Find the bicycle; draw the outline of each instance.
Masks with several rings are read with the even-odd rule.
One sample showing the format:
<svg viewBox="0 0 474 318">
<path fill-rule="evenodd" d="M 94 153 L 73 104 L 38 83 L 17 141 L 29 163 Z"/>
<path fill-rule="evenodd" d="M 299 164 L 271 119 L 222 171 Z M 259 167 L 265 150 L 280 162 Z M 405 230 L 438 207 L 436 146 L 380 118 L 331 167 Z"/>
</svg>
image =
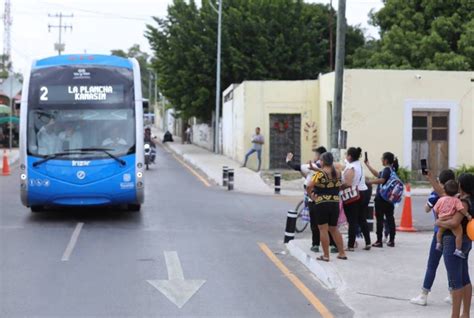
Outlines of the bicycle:
<svg viewBox="0 0 474 318">
<path fill-rule="evenodd" d="M 296 205 L 295 211 L 297 212 L 296 227 L 296 233 L 300 233 L 304 232 L 310 222 L 309 214 L 309 210 L 306 206 L 305 202 L 305 198 Z"/>
</svg>

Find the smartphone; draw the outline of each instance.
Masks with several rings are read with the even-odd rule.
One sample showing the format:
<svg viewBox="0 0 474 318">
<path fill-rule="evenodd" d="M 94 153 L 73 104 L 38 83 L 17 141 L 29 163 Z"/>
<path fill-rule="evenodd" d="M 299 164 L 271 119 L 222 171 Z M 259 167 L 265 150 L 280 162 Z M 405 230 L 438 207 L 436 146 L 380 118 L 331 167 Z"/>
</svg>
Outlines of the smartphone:
<svg viewBox="0 0 474 318">
<path fill-rule="evenodd" d="M 368 155 L 366 151 L 365 153 L 365 162 L 369 161 L 368 160 Z"/>
<path fill-rule="evenodd" d="M 427 160 L 425 159 L 421 159 L 421 167 L 422 173 L 423 175 L 427 175 L 428 173 Z"/>
</svg>

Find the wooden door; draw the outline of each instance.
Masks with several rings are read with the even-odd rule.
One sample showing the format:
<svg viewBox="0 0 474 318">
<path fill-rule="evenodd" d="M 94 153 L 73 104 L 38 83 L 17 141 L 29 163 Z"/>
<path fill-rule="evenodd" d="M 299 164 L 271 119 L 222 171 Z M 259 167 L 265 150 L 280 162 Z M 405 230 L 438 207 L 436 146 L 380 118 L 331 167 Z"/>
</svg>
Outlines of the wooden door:
<svg viewBox="0 0 474 318">
<path fill-rule="evenodd" d="M 416 179 L 420 180 L 424 179 L 421 173 L 421 168 L 420 159 L 427 159 L 429 169 L 437 176 L 440 171 L 449 167 L 449 148 L 448 144 L 449 132 L 449 112 L 421 112 L 417 111 L 413 113 L 412 146 L 412 169 L 415 173 Z"/>
<path fill-rule="evenodd" d="M 270 140 L 269 144 L 270 156 L 270 169 L 287 168 L 285 160 L 287 152 L 293 152 L 295 161 L 300 161 L 301 121 L 301 114 L 270 114 Z"/>
</svg>

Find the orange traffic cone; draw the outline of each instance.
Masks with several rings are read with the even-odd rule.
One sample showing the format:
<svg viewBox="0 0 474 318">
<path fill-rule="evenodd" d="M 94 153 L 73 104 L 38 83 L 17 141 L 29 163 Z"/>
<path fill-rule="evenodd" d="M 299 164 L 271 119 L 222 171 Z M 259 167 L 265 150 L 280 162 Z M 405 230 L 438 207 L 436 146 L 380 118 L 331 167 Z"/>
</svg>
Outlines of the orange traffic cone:
<svg viewBox="0 0 474 318">
<path fill-rule="evenodd" d="M 413 232 L 418 231 L 413 227 L 412 216 L 412 206 L 411 199 L 410 184 L 406 184 L 406 189 L 404 203 L 401 220 L 400 225 L 401 226 L 397 227 L 397 231 L 408 232 Z"/>
<path fill-rule="evenodd" d="M 9 166 L 8 157 L 6 150 L 4 150 L 3 159 L 2 175 L 5 176 L 11 175 L 10 174 L 10 170 Z"/>
</svg>

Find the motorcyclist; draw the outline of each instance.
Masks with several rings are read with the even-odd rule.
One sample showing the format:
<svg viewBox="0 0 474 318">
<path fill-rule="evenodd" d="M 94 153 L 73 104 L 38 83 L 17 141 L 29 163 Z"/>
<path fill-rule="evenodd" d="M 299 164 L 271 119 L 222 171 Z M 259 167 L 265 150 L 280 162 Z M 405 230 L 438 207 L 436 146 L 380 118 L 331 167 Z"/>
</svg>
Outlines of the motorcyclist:
<svg viewBox="0 0 474 318">
<path fill-rule="evenodd" d="M 151 162 L 155 163 L 156 150 L 156 146 L 151 133 L 151 130 L 148 126 L 144 131 L 144 141 L 145 145 L 146 143 L 150 145 L 152 149 L 151 150 Z"/>
</svg>

